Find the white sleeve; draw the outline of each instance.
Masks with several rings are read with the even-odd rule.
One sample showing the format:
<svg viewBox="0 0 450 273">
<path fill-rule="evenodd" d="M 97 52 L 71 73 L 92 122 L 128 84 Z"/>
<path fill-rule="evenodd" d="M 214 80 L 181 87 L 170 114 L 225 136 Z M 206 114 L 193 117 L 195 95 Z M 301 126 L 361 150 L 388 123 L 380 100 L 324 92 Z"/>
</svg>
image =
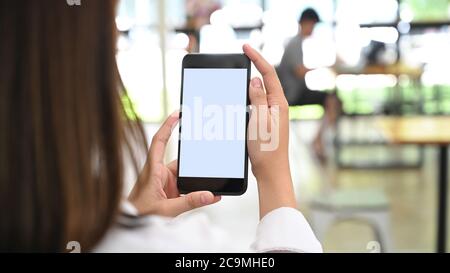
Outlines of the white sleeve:
<svg viewBox="0 0 450 273">
<path fill-rule="evenodd" d="M 250 249 L 237 249 L 233 242 L 232 235 L 211 223 L 206 215 L 201 214 L 186 214 L 173 218 L 157 216 L 142 217 L 142 221 L 146 226 L 132 229 L 116 227 L 112 229 L 95 251 L 100 252 L 201 252 L 239 252 L 246 251 Z M 283 207 L 271 211 L 261 219 L 257 227 L 255 240 L 251 246 L 251 251 L 262 252 L 322 252 L 322 247 L 301 212 L 292 208 Z M 137 215 L 137 209 L 129 202 L 125 200 L 121 205 L 122 212 L 131 215 Z"/>
<path fill-rule="evenodd" d="M 273 210 L 262 218 L 258 226 L 255 240 L 251 247 L 255 252 L 323 252 L 322 247 L 320 243 L 316 238 L 310 226 L 301 212 L 293 208 L 284 207 Z"/>
</svg>

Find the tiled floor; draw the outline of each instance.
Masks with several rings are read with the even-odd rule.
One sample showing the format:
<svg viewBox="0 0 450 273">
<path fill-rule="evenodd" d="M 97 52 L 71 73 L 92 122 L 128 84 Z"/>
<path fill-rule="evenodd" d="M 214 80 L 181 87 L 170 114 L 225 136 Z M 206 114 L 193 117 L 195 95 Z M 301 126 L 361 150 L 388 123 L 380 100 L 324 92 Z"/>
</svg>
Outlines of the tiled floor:
<svg viewBox="0 0 450 273">
<path fill-rule="evenodd" d="M 290 152 L 291 166 L 298 203 L 298 207 L 308 219 L 310 201 L 326 188 L 337 189 L 360 189 L 375 188 L 382 189 L 388 197 L 390 204 L 392 235 L 395 252 L 429 252 L 434 251 L 435 242 L 436 190 L 436 163 L 437 153 L 433 147 L 429 147 L 424 150 L 424 163 L 422 168 L 410 169 L 356 170 L 352 169 L 340 170 L 334 167 L 333 163 L 325 167 L 320 166 L 314 158 L 309 148 L 309 144 L 317 128 L 317 123 L 309 121 L 291 123 L 290 146 Z M 245 195 L 238 197 L 224 197 L 221 202 L 207 208 L 200 209 L 194 213 L 206 213 L 213 224 L 220 226 L 232 235 L 234 239 L 235 246 L 244 251 L 248 248 L 253 239 L 258 221 L 258 204 L 256 182 L 252 174 L 249 179 L 249 187 Z M 346 221 L 334 225 L 327 233 L 322 243 L 326 252 L 367 252 L 367 243 L 375 239 L 373 233 L 368 225 L 357 221 Z M 175 158 L 177 148 L 174 135 L 171 140 L 167 157 L 171 160 Z M 153 134 L 157 127 L 156 125 L 146 125 L 149 136 Z M 359 121 L 363 123 L 357 126 L 364 126 L 364 121 Z"/>
</svg>

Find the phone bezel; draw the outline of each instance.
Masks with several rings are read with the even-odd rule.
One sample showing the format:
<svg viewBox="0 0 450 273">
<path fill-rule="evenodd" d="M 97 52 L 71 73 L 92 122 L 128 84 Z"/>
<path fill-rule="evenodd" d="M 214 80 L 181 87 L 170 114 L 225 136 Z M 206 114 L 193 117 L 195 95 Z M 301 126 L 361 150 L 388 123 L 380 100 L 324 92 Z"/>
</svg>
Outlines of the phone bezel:
<svg viewBox="0 0 450 273">
<path fill-rule="evenodd" d="M 183 58 L 182 67 L 182 74 L 180 104 L 180 119 L 178 145 L 178 159 L 180 159 L 180 155 L 182 123 L 181 121 L 182 113 L 181 107 L 183 102 L 184 68 L 195 68 L 199 69 L 206 68 L 242 68 L 247 69 L 247 77 L 246 92 L 247 108 L 250 104 L 249 97 L 249 85 L 251 70 L 251 64 L 249 58 L 244 54 L 188 54 Z M 216 195 L 241 195 L 246 192 L 247 188 L 248 174 L 248 148 L 246 142 L 245 146 L 244 171 L 244 178 L 240 178 L 190 177 L 180 177 L 177 171 L 177 183 L 178 189 L 181 194 L 191 193 L 190 192 L 206 190 L 211 192 Z M 246 137 L 248 132 L 249 113 L 246 111 Z M 178 160 L 178 166 L 177 170 L 179 170 L 180 164 L 180 160 Z"/>
</svg>

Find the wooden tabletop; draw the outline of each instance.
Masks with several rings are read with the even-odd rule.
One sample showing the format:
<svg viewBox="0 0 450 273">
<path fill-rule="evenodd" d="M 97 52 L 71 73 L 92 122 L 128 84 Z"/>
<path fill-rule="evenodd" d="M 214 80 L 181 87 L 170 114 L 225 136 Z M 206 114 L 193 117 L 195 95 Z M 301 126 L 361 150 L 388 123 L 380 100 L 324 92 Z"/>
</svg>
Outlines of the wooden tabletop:
<svg viewBox="0 0 450 273">
<path fill-rule="evenodd" d="M 339 75 L 346 74 L 359 75 L 363 74 L 364 75 L 372 75 L 383 74 L 399 76 L 402 75 L 406 75 L 413 78 L 420 78 L 423 73 L 423 69 L 419 67 L 413 67 L 409 66 L 399 63 L 400 64 L 388 65 L 389 66 L 371 65 L 367 66 L 360 70 L 337 68 L 334 69 L 336 74 Z"/>
<path fill-rule="evenodd" d="M 450 145 L 450 116 L 423 116 L 419 117 L 381 117 L 377 120 L 377 124 L 382 131 L 383 134 L 389 142 L 400 144 L 413 144 L 436 145 Z"/>
</svg>

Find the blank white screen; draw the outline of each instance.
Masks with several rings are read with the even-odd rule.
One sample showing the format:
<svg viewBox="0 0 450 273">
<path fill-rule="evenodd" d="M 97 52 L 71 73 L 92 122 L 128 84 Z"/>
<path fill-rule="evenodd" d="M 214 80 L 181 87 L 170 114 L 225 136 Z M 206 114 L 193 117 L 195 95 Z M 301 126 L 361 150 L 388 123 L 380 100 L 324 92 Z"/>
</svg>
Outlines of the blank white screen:
<svg viewBox="0 0 450 273">
<path fill-rule="evenodd" d="M 179 176 L 184 177 L 238 178 L 244 178 L 246 136 L 245 135 L 245 109 L 247 101 L 246 91 L 247 87 L 247 69 L 184 69 L 182 117 L 181 124 L 182 124 L 180 152 Z M 234 117 L 239 117 L 233 120 L 228 117 L 227 107 L 235 107 L 239 109 Z M 223 138 L 208 137 L 204 132 L 222 132 Z M 208 130 L 206 124 L 217 124 L 211 121 L 218 121 L 223 120 L 222 128 L 219 122 L 212 130 Z M 214 115 L 215 111 L 204 111 L 208 108 L 214 110 L 223 109 L 223 115 Z M 226 133 L 230 133 L 233 137 L 229 137 Z"/>
</svg>

